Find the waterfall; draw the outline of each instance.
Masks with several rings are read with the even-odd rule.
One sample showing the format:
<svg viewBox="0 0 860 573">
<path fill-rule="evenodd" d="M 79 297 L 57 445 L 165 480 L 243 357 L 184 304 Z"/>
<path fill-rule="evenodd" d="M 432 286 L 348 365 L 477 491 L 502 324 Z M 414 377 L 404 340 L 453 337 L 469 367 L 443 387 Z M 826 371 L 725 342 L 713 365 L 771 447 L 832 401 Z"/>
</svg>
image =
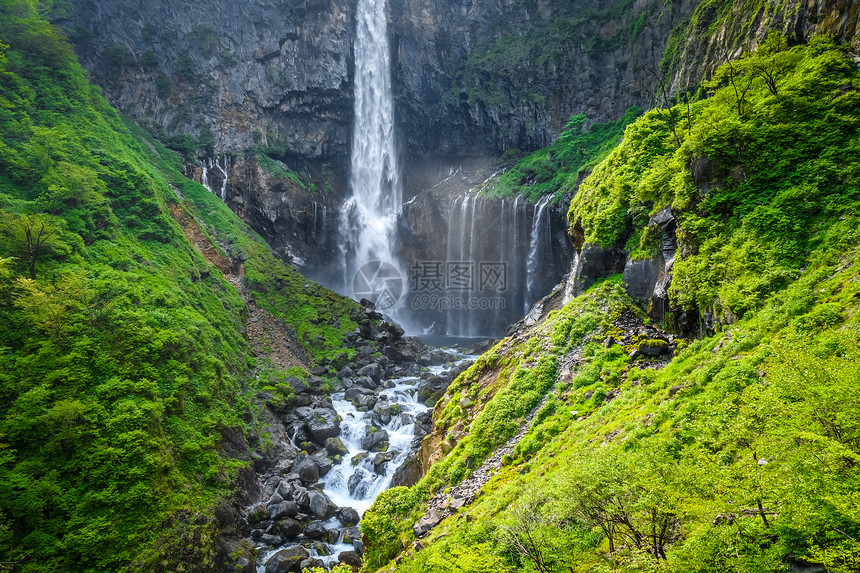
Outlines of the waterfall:
<svg viewBox="0 0 860 573">
<path fill-rule="evenodd" d="M 223 178 L 220 191 L 220 197 L 222 201 L 226 203 L 227 198 L 226 194 L 226 190 L 228 181 L 229 163 L 229 156 L 225 155 L 224 158 L 224 166 L 222 167 L 218 162 L 216 157 L 215 165 L 221 172 Z"/>
<path fill-rule="evenodd" d="M 551 219 L 552 196 L 544 196 L 534 206 L 521 196 L 510 199 L 491 199 L 470 192 L 453 197 L 450 204 L 445 265 L 468 265 L 473 277 L 471 287 L 455 290 L 446 283 L 445 297 L 448 305 L 444 311 L 447 335 L 467 337 L 492 336 L 506 326 L 521 319 L 535 301 L 544 295 L 558 277 L 551 276 L 550 252 L 552 248 Z M 485 273 L 487 266 L 501 265 L 502 280 L 496 284 L 489 280 Z"/>
<path fill-rule="evenodd" d="M 553 199 L 553 195 L 546 195 L 540 199 L 536 205 L 530 236 L 530 244 L 527 262 L 526 297 L 523 312 L 528 313 L 530 307 L 535 301 L 546 293 L 537 292 L 538 279 L 541 272 L 541 256 L 550 246 L 551 234 L 550 221 L 547 215 L 547 208 Z"/>
<path fill-rule="evenodd" d="M 400 267 L 395 258 L 394 245 L 397 218 L 401 210 L 402 194 L 399 163 L 396 151 L 389 48 L 387 33 L 386 0 L 359 0 L 356 17 L 354 107 L 354 117 L 350 180 L 351 197 L 345 205 L 341 220 L 344 237 L 342 248 L 345 288 L 350 293 L 356 271 L 370 261 L 379 260 Z"/>
<path fill-rule="evenodd" d="M 208 190 L 226 203 L 227 197 L 226 193 L 229 176 L 229 171 L 230 167 L 229 160 L 229 156 L 223 155 L 223 166 L 221 163 L 221 158 L 207 158 L 201 162 L 202 171 L 201 178 L 201 184 Z M 220 177 L 220 185 L 217 191 L 215 187 L 218 177 Z M 215 181 L 210 181 L 210 174 L 214 175 Z M 216 168 L 220 175 L 215 173 Z"/>
</svg>

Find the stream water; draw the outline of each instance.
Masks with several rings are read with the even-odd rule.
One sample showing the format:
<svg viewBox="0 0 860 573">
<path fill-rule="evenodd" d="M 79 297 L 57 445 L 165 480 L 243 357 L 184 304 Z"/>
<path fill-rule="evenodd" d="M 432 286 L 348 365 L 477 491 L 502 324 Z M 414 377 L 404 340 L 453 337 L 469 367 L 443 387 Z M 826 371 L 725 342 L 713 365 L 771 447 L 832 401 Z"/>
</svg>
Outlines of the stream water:
<svg viewBox="0 0 860 573">
<path fill-rule="evenodd" d="M 377 391 L 377 407 L 363 412 L 341 392 L 332 395 L 332 404 L 341 420 L 339 438 L 348 451 L 319 481 L 326 496 L 339 508 L 353 508 L 361 516 L 369 508 L 380 493 L 390 487 L 395 472 L 413 451 L 417 417 L 431 408 L 418 400 L 418 386 L 422 379 L 431 376 L 443 376 L 464 361 L 477 357 L 445 348 L 452 360 L 444 365 L 427 367 L 422 376 L 406 376 L 383 380 L 381 389 Z M 334 517 L 322 523 L 329 534 L 328 541 L 293 540 L 274 547 L 260 546 L 257 561 L 257 573 L 266 573 L 266 563 L 285 547 L 302 544 L 310 555 L 329 567 L 338 562 L 339 553 L 355 550 L 353 543 L 345 538 L 351 528 L 346 528 Z M 368 447 L 367 436 L 368 426 L 387 432 L 387 446 Z"/>
</svg>

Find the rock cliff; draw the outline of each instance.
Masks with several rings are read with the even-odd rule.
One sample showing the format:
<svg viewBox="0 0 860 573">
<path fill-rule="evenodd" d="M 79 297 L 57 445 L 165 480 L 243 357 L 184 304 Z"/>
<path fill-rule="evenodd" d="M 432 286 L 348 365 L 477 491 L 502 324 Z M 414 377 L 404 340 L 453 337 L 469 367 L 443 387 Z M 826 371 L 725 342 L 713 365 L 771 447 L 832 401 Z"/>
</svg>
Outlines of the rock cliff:
<svg viewBox="0 0 860 573">
<path fill-rule="evenodd" d="M 804 43 L 814 34 L 829 34 L 838 41 L 850 44 L 855 51 L 860 51 L 860 5 L 843 0 L 791 0 L 784 2 L 770 0 L 745 4 L 708 0 L 701 3 L 688 22 L 674 31 L 668 44 L 664 64 L 664 72 L 673 72 L 672 91 L 681 92 L 693 89 L 700 80 L 729 58 L 739 57 L 744 51 L 755 50 L 771 29 L 778 31 L 789 38 L 792 44 Z"/>
<path fill-rule="evenodd" d="M 352 46 L 354 31 L 354 3 L 343 0 L 257 0 L 250 2 L 159 0 L 142 4 L 128 0 L 73 0 L 74 12 L 60 23 L 69 31 L 82 60 L 114 106 L 169 136 L 193 134 L 200 149 L 223 153 L 263 145 L 307 158 L 348 156 L 352 110 Z M 406 0 L 389 3 L 398 120 L 408 156 L 469 155 L 515 148 L 532 149 L 551 143 L 571 114 L 585 111 L 591 118 L 615 118 L 632 105 L 649 106 L 656 86 L 655 70 L 671 30 L 689 15 L 695 3 L 685 0 L 665 4 L 654 0 L 491 2 L 484 0 Z"/>
</svg>

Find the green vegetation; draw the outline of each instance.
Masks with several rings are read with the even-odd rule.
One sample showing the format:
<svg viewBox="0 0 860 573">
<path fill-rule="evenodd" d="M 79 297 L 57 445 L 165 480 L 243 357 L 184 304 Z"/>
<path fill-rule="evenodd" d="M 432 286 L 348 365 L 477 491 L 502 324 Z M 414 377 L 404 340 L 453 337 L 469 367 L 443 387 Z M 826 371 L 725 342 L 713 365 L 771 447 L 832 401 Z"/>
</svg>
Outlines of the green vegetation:
<svg viewBox="0 0 860 573">
<path fill-rule="evenodd" d="M 616 280 L 604 280 L 535 327 L 528 335 L 503 341 L 456 380 L 436 408 L 437 431 L 450 438 L 443 457 L 416 486 L 383 497 L 367 514 L 367 570 L 376 570 L 413 543 L 412 524 L 425 512 L 427 499 L 462 480 L 515 431 L 523 414 L 546 395 L 527 432 L 477 499 L 438 526 L 394 568 L 398 571 L 534 571 L 542 573 L 592 571 L 789 571 L 792 558 L 825 565 L 828 571 L 853 572 L 860 566 L 860 512 L 860 406 L 855 391 L 860 378 L 860 249 L 858 135 L 860 72 L 840 49 L 824 38 L 788 50 L 781 38 L 771 37 L 759 52 L 722 67 L 706 85 L 712 97 L 647 113 L 626 128 L 623 142 L 584 180 L 570 210 L 571 224 L 587 243 L 626 247 L 636 256 L 651 257 L 657 232 L 648 225 L 651 215 L 670 205 L 678 223 L 679 254 L 674 267 L 671 297 L 680 308 L 716 311 L 725 321 L 713 336 L 695 341 L 673 341 L 676 355 L 658 367 L 632 351 L 670 348 L 666 342 L 635 333 L 627 347 L 603 342 L 620 334 L 614 318 L 639 313 Z"/>
<path fill-rule="evenodd" d="M 68 44 L 35 10 L 35 1 L 1 0 L 0 5 L 0 181 L 0 411 L 0 561 L 18 571 L 212 571 L 217 537 L 224 531 L 214 515 L 231 497 L 237 471 L 249 462 L 222 454 L 222 438 L 249 429 L 245 411 L 256 412 L 255 395 L 268 385 L 289 399 L 285 376 L 307 374 L 300 370 L 281 372 L 255 361 L 244 335 L 245 304 L 234 286 L 185 237 L 197 228 L 196 247 L 215 253 L 224 273 L 244 281 L 255 302 L 291 324 L 311 357 L 331 356 L 343 334 L 356 328 L 349 317 L 357 306 L 308 281 L 278 260 L 261 241 L 207 190 L 180 175 L 181 159 L 131 124 L 127 127 L 87 81 Z"/>
<path fill-rule="evenodd" d="M 678 222 L 679 249 L 688 254 L 675 263 L 670 297 L 683 310 L 711 311 L 726 322 L 758 307 L 769 294 L 794 281 L 813 250 L 839 252 L 857 241 L 857 214 L 860 203 L 860 165 L 856 151 L 860 146 L 860 71 L 844 53 L 825 38 L 814 39 L 810 44 L 787 49 L 783 38 L 773 35 L 756 54 L 722 66 L 705 86 L 712 96 L 688 105 L 681 103 L 668 110 L 653 110 L 626 129 L 623 143 L 584 181 L 570 208 L 571 226 L 584 234 L 584 241 L 602 246 L 624 246 L 638 256 L 650 257 L 660 233 L 648 226 L 650 215 L 670 205 Z"/>
<path fill-rule="evenodd" d="M 493 197 L 503 197 L 519 193 L 535 203 L 542 195 L 552 193 L 558 195 L 568 190 L 575 189 L 580 177 L 604 159 L 618 143 L 625 129 L 642 112 L 637 108 L 631 108 L 617 121 L 587 125 L 587 120 L 584 114 L 573 116 L 556 142 L 552 146 L 538 150 L 521 159 L 502 175 L 490 181 L 482 191 Z"/>
</svg>

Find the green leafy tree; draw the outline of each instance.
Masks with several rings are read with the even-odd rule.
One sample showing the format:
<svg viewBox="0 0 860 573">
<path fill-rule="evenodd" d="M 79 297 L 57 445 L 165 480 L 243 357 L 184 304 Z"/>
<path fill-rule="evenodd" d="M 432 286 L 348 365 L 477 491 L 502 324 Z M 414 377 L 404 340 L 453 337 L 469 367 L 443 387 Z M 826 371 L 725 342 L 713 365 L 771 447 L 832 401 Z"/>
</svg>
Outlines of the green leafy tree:
<svg viewBox="0 0 860 573">
<path fill-rule="evenodd" d="M 9 213 L 3 213 L 2 223 L 11 251 L 17 254 L 19 259 L 25 263 L 31 281 L 36 279 L 36 264 L 40 257 L 49 253 L 60 253 L 65 252 L 66 245 L 60 239 L 60 231 L 48 216 L 37 214 L 15 216 Z"/>
</svg>

